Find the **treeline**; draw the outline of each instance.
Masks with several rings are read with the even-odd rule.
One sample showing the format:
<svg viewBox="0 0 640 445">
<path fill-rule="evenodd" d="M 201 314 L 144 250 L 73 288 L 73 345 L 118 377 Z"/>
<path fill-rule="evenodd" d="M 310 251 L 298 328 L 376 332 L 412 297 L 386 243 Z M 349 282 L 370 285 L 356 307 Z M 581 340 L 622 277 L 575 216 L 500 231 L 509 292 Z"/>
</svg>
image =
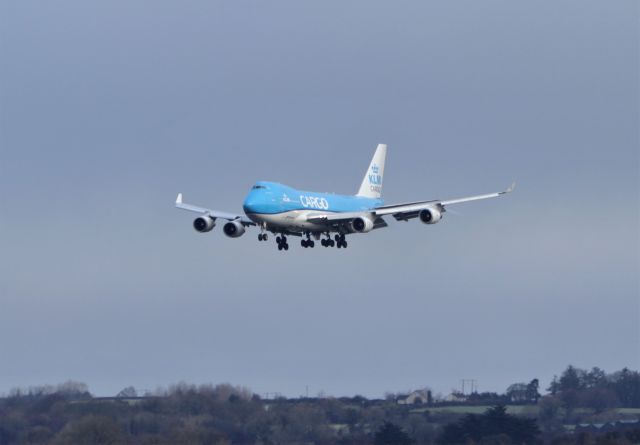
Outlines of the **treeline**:
<svg viewBox="0 0 640 445">
<path fill-rule="evenodd" d="M 535 443 L 540 433 L 539 427 L 534 419 L 516 417 L 508 415 L 504 406 L 498 406 L 487 410 L 483 415 L 469 414 L 456 423 L 446 425 L 438 438 L 438 443 L 455 445 L 469 443 L 507 443 L 528 444 Z"/>
<path fill-rule="evenodd" d="M 609 422 L 621 417 L 612 407 L 639 407 L 637 396 L 640 391 L 640 373 L 626 369 L 608 375 L 597 368 L 587 371 L 570 366 L 549 386 L 549 394 L 540 398 L 537 380 L 511 385 L 504 394 L 489 393 L 471 395 L 467 401 L 479 405 L 499 405 L 481 414 L 456 413 L 437 403 L 399 404 L 396 399 L 372 400 L 360 396 L 339 398 L 263 399 L 246 388 L 227 385 L 196 385 L 179 384 L 139 398 L 133 388 L 125 388 L 116 398 L 94 398 L 83 383 L 69 382 L 55 386 L 44 386 L 15 390 L 0 400 L 0 444 L 133 444 L 280 444 L 297 443 L 320 444 L 408 444 L 463 443 L 579 443 L 577 436 L 566 436 L 566 424 Z M 515 405 L 520 416 L 508 415 L 505 404 Z"/>
<path fill-rule="evenodd" d="M 298 443 L 321 444 L 370 444 L 375 442 L 376 435 L 385 425 L 392 424 L 400 435 L 413 443 L 434 443 L 437 435 L 437 423 L 443 420 L 425 413 L 411 413 L 397 405 L 381 401 L 377 404 L 360 397 L 351 398 L 289 399 L 263 400 L 246 389 L 229 385 L 199 386 L 180 384 L 152 396 L 139 398 L 87 398 L 81 384 L 78 391 L 57 392 L 38 388 L 16 392 L 0 401 L 0 444 L 168 444 L 279 444 Z M 64 384 L 68 388 L 74 384 Z M 389 437 L 383 434 L 379 438 Z"/>
<path fill-rule="evenodd" d="M 561 374 L 559 378 L 556 374 L 547 390 L 548 395 L 543 398 L 539 391 L 539 379 L 534 379 L 527 383 L 515 383 L 509 386 L 503 395 L 493 392 L 472 393 L 464 396 L 464 401 L 447 403 L 453 405 L 498 405 L 503 404 L 515 405 L 538 404 L 541 400 L 548 404 L 550 399 L 553 399 L 564 408 L 569 411 L 579 408 L 587 408 L 599 412 L 614 408 L 640 408 L 640 372 L 630 370 L 626 368 L 609 374 L 597 367 L 587 370 L 582 369 L 569 365 Z"/>
<path fill-rule="evenodd" d="M 567 409 L 571 410 L 577 408 L 590 408 L 600 412 L 610 408 L 620 407 L 625 408 L 640 408 L 640 373 L 626 368 L 616 372 L 608 374 L 600 368 L 594 367 L 589 371 L 574 367 L 569 365 L 560 377 L 555 376 L 548 389 L 551 396 L 559 398 Z"/>
</svg>

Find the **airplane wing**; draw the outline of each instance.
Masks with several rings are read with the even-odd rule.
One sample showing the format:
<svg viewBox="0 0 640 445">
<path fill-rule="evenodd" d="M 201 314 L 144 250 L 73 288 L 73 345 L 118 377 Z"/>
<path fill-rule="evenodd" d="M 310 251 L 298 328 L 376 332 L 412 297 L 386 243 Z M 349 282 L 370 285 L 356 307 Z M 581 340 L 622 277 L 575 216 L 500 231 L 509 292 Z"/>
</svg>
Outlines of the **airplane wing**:
<svg viewBox="0 0 640 445">
<path fill-rule="evenodd" d="M 374 218 L 374 223 L 382 222 L 379 227 L 387 226 L 381 217 L 387 215 L 392 215 L 396 220 L 405 221 L 419 216 L 420 211 L 427 208 L 436 208 L 443 212 L 445 206 L 455 204 L 498 197 L 511 192 L 516 187 L 514 182 L 509 188 L 504 191 L 493 193 L 448 200 L 434 200 L 413 202 L 379 207 L 365 212 L 349 212 L 310 216 L 307 221 L 318 223 L 325 223 L 329 225 L 344 223 L 367 214 Z"/>
<path fill-rule="evenodd" d="M 229 221 L 238 220 L 245 226 L 252 226 L 257 225 L 245 216 L 228 213 L 205 208 L 189 204 L 183 202 L 183 198 L 182 193 L 179 193 L 176 199 L 175 204 L 176 207 L 185 210 L 200 214 L 209 216 L 214 219 L 224 219 Z"/>
<path fill-rule="evenodd" d="M 391 214 L 397 220 L 406 220 L 417 217 L 421 210 L 428 208 L 436 208 L 444 212 L 445 206 L 462 203 L 499 197 L 513 191 L 515 187 L 515 181 L 510 187 L 503 191 L 499 192 L 447 200 L 434 200 L 396 205 L 385 206 L 374 209 L 375 215 L 380 216 Z"/>
</svg>

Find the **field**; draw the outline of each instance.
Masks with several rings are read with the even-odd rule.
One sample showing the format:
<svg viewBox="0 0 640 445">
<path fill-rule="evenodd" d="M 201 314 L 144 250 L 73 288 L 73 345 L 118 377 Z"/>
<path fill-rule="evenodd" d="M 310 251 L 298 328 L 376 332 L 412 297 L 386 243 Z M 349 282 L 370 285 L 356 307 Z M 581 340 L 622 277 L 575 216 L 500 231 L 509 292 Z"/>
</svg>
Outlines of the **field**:
<svg viewBox="0 0 640 445">
<path fill-rule="evenodd" d="M 470 414 L 482 414 L 492 406 L 487 405 L 482 405 L 478 406 L 455 406 L 433 407 L 410 410 L 417 413 L 427 411 L 434 413 Z M 538 410 L 537 406 L 527 405 L 523 406 L 519 405 L 507 406 L 507 413 L 515 415 L 536 415 Z"/>
<path fill-rule="evenodd" d="M 449 406 L 439 407 L 417 408 L 410 411 L 414 413 L 419 413 L 427 411 L 434 413 L 468 414 L 482 414 L 492 406 L 486 405 L 481 405 L 479 406 Z M 506 407 L 508 413 L 514 415 L 536 416 L 538 413 L 538 407 L 534 405 L 510 405 Z M 636 416 L 640 417 L 640 408 L 618 408 L 613 410 L 618 414 L 626 416 Z M 576 412 L 587 412 L 590 410 L 584 409 L 577 409 Z"/>
<path fill-rule="evenodd" d="M 633 415 L 640 416 L 640 408 L 619 408 L 615 410 L 617 411 L 617 413 L 625 415 Z"/>
</svg>

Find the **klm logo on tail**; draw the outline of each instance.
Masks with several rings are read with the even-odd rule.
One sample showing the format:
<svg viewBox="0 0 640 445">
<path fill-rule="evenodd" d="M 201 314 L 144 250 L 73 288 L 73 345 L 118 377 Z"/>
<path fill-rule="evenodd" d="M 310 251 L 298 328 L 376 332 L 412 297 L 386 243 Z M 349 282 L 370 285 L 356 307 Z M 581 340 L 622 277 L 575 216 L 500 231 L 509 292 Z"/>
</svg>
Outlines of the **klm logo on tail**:
<svg viewBox="0 0 640 445">
<path fill-rule="evenodd" d="M 357 196 L 369 198 L 380 199 L 382 194 L 382 188 L 386 154 L 387 148 L 386 144 L 379 144 L 376 150 L 363 179 L 359 190 Z"/>
<path fill-rule="evenodd" d="M 378 174 L 379 170 L 379 168 L 377 164 L 373 164 L 371 168 L 371 173 L 368 175 L 370 184 L 378 186 L 382 185 L 382 176 Z"/>
</svg>

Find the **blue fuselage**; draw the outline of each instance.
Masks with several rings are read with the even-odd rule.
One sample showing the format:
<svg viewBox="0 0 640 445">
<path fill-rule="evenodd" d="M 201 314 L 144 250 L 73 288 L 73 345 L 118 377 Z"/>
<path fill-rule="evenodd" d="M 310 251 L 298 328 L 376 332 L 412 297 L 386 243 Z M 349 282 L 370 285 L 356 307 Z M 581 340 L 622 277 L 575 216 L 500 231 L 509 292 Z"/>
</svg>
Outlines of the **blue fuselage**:
<svg viewBox="0 0 640 445">
<path fill-rule="evenodd" d="M 261 181 L 255 184 L 247 196 L 243 204 L 243 208 L 247 216 L 259 224 L 265 223 L 270 226 L 289 227 L 298 230 L 319 230 L 324 227 L 305 222 L 308 215 L 319 214 L 350 212 L 367 212 L 383 205 L 383 200 L 354 196 L 302 191 L 278 183 Z"/>
</svg>

